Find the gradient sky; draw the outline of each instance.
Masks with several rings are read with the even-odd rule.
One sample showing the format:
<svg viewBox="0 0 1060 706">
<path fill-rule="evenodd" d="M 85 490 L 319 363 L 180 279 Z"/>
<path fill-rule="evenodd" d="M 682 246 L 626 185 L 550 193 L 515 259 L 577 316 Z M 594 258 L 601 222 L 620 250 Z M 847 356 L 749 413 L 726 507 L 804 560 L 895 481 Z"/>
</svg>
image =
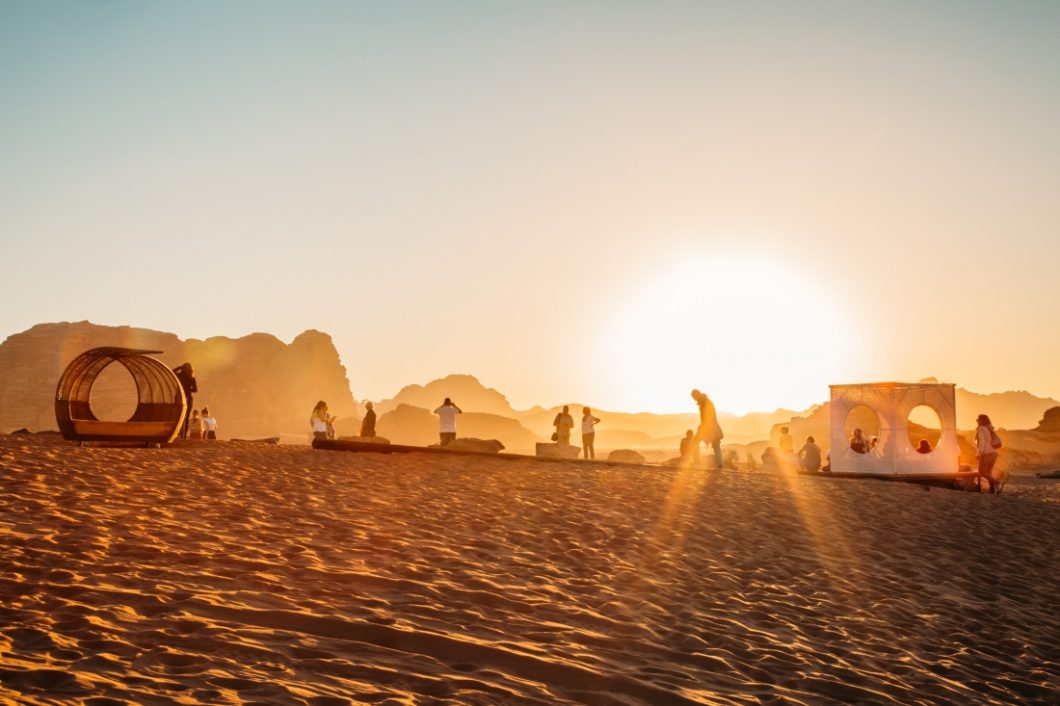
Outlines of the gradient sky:
<svg viewBox="0 0 1060 706">
<path fill-rule="evenodd" d="M 688 388 L 700 386 L 726 411 L 799 407 L 828 398 L 828 383 L 934 376 L 979 391 L 1019 389 L 1060 397 L 1057 283 L 1060 249 L 1060 2 L 419 2 L 0 2 L 0 338 L 48 320 L 132 324 L 198 338 L 266 331 L 288 340 L 309 327 L 332 333 L 358 399 L 377 399 L 451 372 L 471 372 L 521 406 L 579 401 L 603 408 L 689 410 Z"/>
</svg>

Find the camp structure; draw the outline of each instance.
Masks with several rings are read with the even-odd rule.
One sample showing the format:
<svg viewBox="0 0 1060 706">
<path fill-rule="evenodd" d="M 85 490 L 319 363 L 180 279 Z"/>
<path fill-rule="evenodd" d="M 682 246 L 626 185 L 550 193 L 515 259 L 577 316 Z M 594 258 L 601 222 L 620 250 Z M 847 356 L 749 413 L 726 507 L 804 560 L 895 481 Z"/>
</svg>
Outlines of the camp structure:
<svg viewBox="0 0 1060 706">
<path fill-rule="evenodd" d="M 955 385 L 945 383 L 885 383 L 831 385 L 830 424 L 831 445 L 830 460 L 832 473 L 856 476 L 876 476 L 910 480 L 956 478 L 961 474 L 956 426 Z M 933 410 L 941 423 L 937 441 L 928 453 L 920 453 L 910 438 L 910 414 L 921 405 Z M 877 443 L 864 454 L 853 450 L 849 442 L 849 419 L 870 419 L 876 419 Z"/>
<path fill-rule="evenodd" d="M 185 394 L 177 377 L 168 367 L 150 356 L 162 352 L 114 347 L 102 347 L 89 350 L 79 355 L 67 366 L 58 382 L 55 400 L 56 419 L 64 439 L 79 441 L 136 442 L 150 445 L 169 443 L 179 434 L 187 409 Z M 91 405 L 92 386 L 106 367 L 119 362 L 131 375 L 137 388 L 137 406 L 132 416 L 126 421 L 100 421 L 93 412 Z"/>
</svg>

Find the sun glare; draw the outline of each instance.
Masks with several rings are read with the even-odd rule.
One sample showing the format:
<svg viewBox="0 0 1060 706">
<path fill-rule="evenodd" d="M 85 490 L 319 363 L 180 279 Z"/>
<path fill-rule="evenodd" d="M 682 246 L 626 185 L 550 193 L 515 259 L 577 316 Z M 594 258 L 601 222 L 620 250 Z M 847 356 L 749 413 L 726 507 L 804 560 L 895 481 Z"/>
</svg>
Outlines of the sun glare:
<svg viewBox="0 0 1060 706">
<path fill-rule="evenodd" d="M 713 397 L 719 409 L 738 413 L 782 407 L 801 408 L 828 398 L 828 384 L 843 376 L 842 363 L 851 338 L 840 303 L 828 296 L 825 288 L 792 269 L 765 259 L 715 258 L 687 262 L 637 286 L 626 303 L 617 305 L 604 336 L 611 388 L 617 394 L 614 404 L 647 411 L 680 411 L 689 409 L 688 391 L 698 386 Z"/>
</svg>

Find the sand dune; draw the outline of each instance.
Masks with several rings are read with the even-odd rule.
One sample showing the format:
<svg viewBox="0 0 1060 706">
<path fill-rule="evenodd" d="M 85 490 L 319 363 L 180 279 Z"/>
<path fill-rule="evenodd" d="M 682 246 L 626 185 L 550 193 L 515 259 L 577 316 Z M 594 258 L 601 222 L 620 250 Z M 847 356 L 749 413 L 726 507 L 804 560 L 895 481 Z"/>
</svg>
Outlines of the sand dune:
<svg viewBox="0 0 1060 706">
<path fill-rule="evenodd" d="M 616 468 L 470 457 L 382 456 L 222 442 L 161 449 L 82 448 L 41 437 L 0 437 L 0 702 L 24 704 L 436 704 L 1056 703 L 1060 668 L 1057 664 L 1060 498 L 1051 482 L 1018 478 L 1001 498 L 876 482 L 779 476 L 775 474 Z"/>
</svg>

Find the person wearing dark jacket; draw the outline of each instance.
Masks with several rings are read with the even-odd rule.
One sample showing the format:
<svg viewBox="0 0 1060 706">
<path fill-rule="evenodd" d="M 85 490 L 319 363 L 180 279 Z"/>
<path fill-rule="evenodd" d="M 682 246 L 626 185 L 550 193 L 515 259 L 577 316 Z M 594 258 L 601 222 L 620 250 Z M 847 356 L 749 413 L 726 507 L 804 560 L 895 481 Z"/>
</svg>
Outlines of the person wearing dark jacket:
<svg viewBox="0 0 1060 706">
<path fill-rule="evenodd" d="M 181 427 L 180 438 L 184 439 L 188 439 L 188 432 L 190 412 L 194 407 L 193 402 L 193 393 L 197 393 L 197 383 L 194 374 L 193 366 L 188 362 L 186 362 L 173 369 L 184 392 L 186 400 L 188 413 L 186 413 Z"/>
<path fill-rule="evenodd" d="M 366 402 L 366 413 L 361 425 L 360 436 L 363 437 L 374 437 L 376 434 L 375 430 L 376 418 L 372 402 Z"/>
</svg>

